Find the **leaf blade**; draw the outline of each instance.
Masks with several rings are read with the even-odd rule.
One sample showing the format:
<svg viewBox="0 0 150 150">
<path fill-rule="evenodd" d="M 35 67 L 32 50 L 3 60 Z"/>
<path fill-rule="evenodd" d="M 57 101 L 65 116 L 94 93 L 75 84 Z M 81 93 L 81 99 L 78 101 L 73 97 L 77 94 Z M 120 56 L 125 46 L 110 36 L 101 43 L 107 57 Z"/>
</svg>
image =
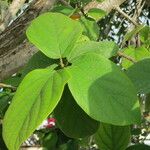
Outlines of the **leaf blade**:
<svg viewBox="0 0 150 150">
<path fill-rule="evenodd" d="M 112 124 L 117 125 L 128 125 L 134 123 L 140 123 L 140 114 L 139 103 L 137 99 L 136 91 L 132 83 L 126 75 L 114 64 L 110 61 L 99 55 L 93 53 L 89 53 L 79 57 L 72 62 L 72 66 L 68 70 L 73 77 L 68 81 L 69 88 L 73 96 L 80 107 L 90 116 L 96 120 L 103 122 Z"/>
<path fill-rule="evenodd" d="M 141 94 L 143 93 L 148 94 L 150 91 L 150 65 L 149 66 L 150 62 L 150 59 L 144 59 L 136 63 L 127 69 L 126 73 L 127 75 L 131 80 L 135 86 L 137 90 L 137 92 Z"/>
<path fill-rule="evenodd" d="M 102 123 L 101 123 L 100 127 L 96 134 L 95 133 L 95 138 L 97 145 L 98 143 L 99 148 L 101 148 L 103 150 L 115 150 L 113 149 L 120 150 L 124 150 L 128 145 L 130 141 L 130 127 L 128 126 L 116 126 L 108 124 Z"/>
<path fill-rule="evenodd" d="M 57 121 L 59 127 L 68 137 L 75 138 L 82 138 L 88 136 L 89 136 L 95 133 L 99 126 L 99 122 L 98 122 L 87 115 L 77 104 L 73 98 L 67 86 L 64 91 L 63 95 L 60 102 L 58 104 L 54 111 L 54 115 Z"/>
<path fill-rule="evenodd" d="M 94 42 L 96 41 L 84 41 L 86 42 L 78 43 L 77 43 L 75 47 L 73 49 L 68 57 L 69 61 L 72 62 L 72 60 L 79 56 L 89 52 L 93 52 L 97 54 L 103 55 L 104 57 L 109 58 L 117 54 L 117 52 L 119 49 L 119 48 L 114 42 L 108 41 Z"/>
<path fill-rule="evenodd" d="M 45 14 L 41 15 L 32 21 L 31 25 L 28 28 L 26 32 L 26 34 L 30 42 L 32 43 L 38 48 L 47 56 L 51 58 L 58 59 L 56 58 L 66 57 L 72 48 L 73 48 L 74 44 L 81 35 L 82 33 L 82 28 L 80 24 L 76 21 L 75 21 L 64 15 L 59 13 L 43 13 Z"/>
<path fill-rule="evenodd" d="M 7 111 L 4 119 L 3 130 L 3 137 L 6 143 L 8 148 L 12 150 L 17 150 L 24 140 L 26 140 L 32 133 L 40 124 L 53 110 L 56 106 L 58 102 L 60 99 L 64 86 L 66 83 L 68 79 L 68 74 L 64 71 L 57 72 L 53 70 L 53 67 L 46 69 L 39 69 L 35 70 L 28 74 L 22 82 L 20 86 L 17 91 L 12 103 Z M 53 85 L 55 82 L 55 86 Z"/>
</svg>

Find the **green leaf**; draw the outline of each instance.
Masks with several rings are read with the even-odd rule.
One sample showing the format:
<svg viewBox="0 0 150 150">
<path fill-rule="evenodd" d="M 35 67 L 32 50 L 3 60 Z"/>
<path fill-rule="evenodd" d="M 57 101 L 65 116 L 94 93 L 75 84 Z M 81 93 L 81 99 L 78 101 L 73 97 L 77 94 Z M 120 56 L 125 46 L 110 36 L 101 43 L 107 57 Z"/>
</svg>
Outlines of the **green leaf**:
<svg viewBox="0 0 150 150">
<path fill-rule="evenodd" d="M 99 28 L 97 24 L 94 20 L 90 19 L 85 19 L 87 18 L 82 17 L 79 21 L 81 24 L 83 28 L 83 34 L 89 37 L 90 40 L 96 41 L 98 39 L 99 33 Z"/>
<path fill-rule="evenodd" d="M 131 31 L 126 33 L 124 37 L 123 43 L 124 43 L 129 40 L 131 40 L 131 38 L 137 34 L 137 32 L 138 34 L 140 30 L 141 32 L 141 30 L 144 26 L 145 25 L 140 25 L 138 26 Z"/>
<path fill-rule="evenodd" d="M 43 147 L 47 150 L 55 150 L 58 138 L 57 134 L 54 132 L 52 132 L 48 133 L 50 132 L 46 133 L 42 140 L 42 147 Z"/>
<path fill-rule="evenodd" d="M 0 124 L 0 150 L 8 150 L 4 142 L 2 135 L 2 124 Z"/>
<path fill-rule="evenodd" d="M 69 16 L 74 12 L 74 8 L 66 6 L 58 6 L 54 7 L 51 11 L 54 12 L 58 12 L 63 14 Z"/>
<path fill-rule="evenodd" d="M 58 104 L 54 111 L 54 115 L 57 121 L 59 127 L 64 133 L 66 135 L 69 137 L 74 138 L 82 138 L 91 135 L 95 133 L 99 126 L 99 122 L 96 121 L 89 117 L 77 104 L 73 98 L 68 88 L 66 86 L 66 90 L 65 88 L 61 101 Z"/>
<path fill-rule="evenodd" d="M 38 52 L 34 54 L 28 62 L 27 64 L 21 72 L 23 78 L 31 71 L 35 69 L 44 68 L 45 68 L 56 63 L 58 63 L 58 61 L 53 59 L 51 59 L 42 53 L 43 52 L 38 51 Z"/>
<path fill-rule="evenodd" d="M 126 72 L 127 75 L 131 80 L 135 86 L 137 90 L 138 93 L 143 93 L 148 94 L 150 91 L 150 59 L 145 59 L 136 63 L 130 67 L 128 69 Z"/>
<path fill-rule="evenodd" d="M 149 92 L 146 96 L 145 105 L 145 112 L 150 112 L 150 94 Z"/>
<path fill-rule="evenodd" d="M 107 58 L 109 58 L 117 54 L 117 52 L 119 49 L 119 48 L 116 43 L 109 41 L 93 42 L 95 41 L 85 41 L 87 42 L 77 43 L 76 45 L 73 49 L 68 57 L 68 61 L 72 62 L 71 61 L 71 60 L 79 56 L 88 52 L 92 52 L 103 55 L 104 56 Z"/>
<path fill-rule="evenodd" d="M 12 96 L 12 95 L 4 92 L 0 92 L 0 118 L 3 119 L 5 113 L 9 105 L 10 100 L 11 102 Z"/>
<path fill-rule="evenodd" d="M 31 71 L 35 69 L 44 68 L 45 68 L 55 63 L 58 63 L 58 61 L 53 59 L 51 59 L 42 53 L 43 52 L 38 51 L 38 52 L 34 54 L 28 62 L 23 69 L 18 72 L 18 75 L 14 76 L 13 76 L 9 78 L 4 81 L 3 82 L 7 84 L 13 85 L 14 86 L 18 86 L 25 76 Z"/>
<path fill-rule="evenodd" d="M 94 119 L 99 121 L 116 125 L 127 125 L 140 122 L 140 113 L 139 104 L 134 86 L 127 76 L 113 63 L 107 59 L 99 55 L 93 53 L 89 53 L 80 56 L 72 62 L 72 65 L 68 70 L 72 76 L 68 83 L 70 89 L 73 96 L 80 107 L 90 116 Z"/>
<path fill-rule="evenodd" d="M 58 149 L 57 147 L 57 150 L 79 150 L 79 148 L 78 141 L 74 139 L 72 139 L 70 140 L 64 144 L 60 145 Z"/>
<path fill-rule="evenodd" d="M 103 10 L 97 8 L 93 8 L 88 11 L 88 16 L 96 20 L 97 21 L 101 19 L 108 14 Z"/>
<path fill-rule="evenodd" d="M 150 40 L 150 27 L 148 26 L 144 26 L 146 27 L 142 28 L 140 32 L 139 31 L 141 41 L 144 43 L 148 40 Z"/>
<path fill-rule="evenodd" d="M 135 135 L 140 135 L 141 133 L 141 129 L 139 128 L 131 128 L 131 132 L 132 136 Z"/>
<path fill-rule="evenodd" d="M 51 58 L 58 58 L 62 57 L 62 58 L 67 56 L 77 40 L 81 35 L 82 33 L 82 28 L 80 24 L 76 21 L 75 21 L 64 15 L 59 13 L 45 13 L 33 20 L 26 33 L 29 40 L 31 42 L 40 50 L 47 56 Z"/>
<path fill-rule="evenodd" d="M 126 149 L 130 141 L 130 126 L 116 126 L 108 124 L 102 123 L 101 124 L 99 129 L 95 135 L 95 139 L 96 143 L 99 147 L 102 150 L 125 150 L 125 147 Z"/>
<path fill-rule="evenodd" d="M 150 150 L 150 146 L 142 144 L 136 144 L 138 145 L 133 145 L 127 148 L 126 150 Z"/>
<path fill-rule="evenodd" d="M 63 90 L 64 86 L 66 83 L 69 77 L 67 71 L 63 70 L 61 70 L 57 72 L 53 70 L 55 66 L 50 67 L 52 68 L 42 69 L 38 69 L 33 71 L 26 76 L 22 82 L 17 90 L 17 91 L 7 112 L 4 118 L 3 131 L 3 137 L 8 148 L 12 150 L 18 150 L 20 145 L 29 137 L 32 133 L 42 122 L 54 109 L 59 101 L 61 97 Z"/>
<path fill-rule="evenodd" d="M 131 47 L 127 48 L 125 48 L 123 53 L 127 55 L 128 56 L 132 57 L 135 61 L 139 61 L 146 58 L 150 58 L 150 53 L 146 48 L 141 46 L 142 47 L 135 48 Z M 122 66 L 125 68 L 127 68 L 133 65 L 133 61 L 132 63 L 130 60 L 123 58 L 122 61 Z"/>
</svg>

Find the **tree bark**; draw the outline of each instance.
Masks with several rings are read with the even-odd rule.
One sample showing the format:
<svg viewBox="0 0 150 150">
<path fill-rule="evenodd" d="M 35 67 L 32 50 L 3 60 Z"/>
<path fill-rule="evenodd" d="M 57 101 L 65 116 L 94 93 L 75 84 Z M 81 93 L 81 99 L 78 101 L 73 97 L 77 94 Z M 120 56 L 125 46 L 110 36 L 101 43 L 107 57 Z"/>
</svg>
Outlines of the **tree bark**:
<svg viewBox="0 0 150 150">
<path fill-rule="evenodd" d="M 120 6 L 120 5 L 126 1 L 127 0 L 104 0 L 104 2 L 100 3 L 96 1 L 94 1 L 88 4 L 84 9 L 85 12 L 89 12 L 87 11 L 93 8 L 98 8 L 103 10 L 109 13 L 110 11 L 116 7 Z"/>
<path fill-rule="evenodd" d="M 26 39 L 25 33 L 26 29 L 30 22 L 42 12 L 45 11 L 51 7 L 52 7 L 55 2 L 55 0 L 35 0 L 26 10 L 22 15 L 18 18 L 8 27 L 0 34 L 0 82 L 18 71 L 18 69 L 22 68 L 31 57 L 37 50 L 34 46 L 29 43 Z M 92 8 L 99 8 L 109 12 L 113 9 L 114 9 L 114 6 L 118 6 L 122 4 L 125 0 L 106 0 L 102 3 L 92 2 L 84 8 L 87 11 Z"/>
<path fill-rule="evenodd" d="M 25 32 L 27 27 L 31 21 L 35 18 L 41 13 L 52 7 L 55 1 L 56 0 L 35 0 L 25 11 L 22 15 L 18 17 L 15 21 L 0 34 L 0 81 L 8 77 L 17 71 L 24 66 L 29 59 L 37 50 L 37 49 L 26 40 Z"/>
<path fill-rule="evenodd" d="M 24 4 L 26 0 L 13 0 L 11 5 L 9 7 L 6 13 L 6 15 L 3 19 L 2 23 L 0 25 L 0 31 L 4 31 L 5 29 L 13 18 L 17 15 L 16 14 L 23 5 Z"/>
</svg>

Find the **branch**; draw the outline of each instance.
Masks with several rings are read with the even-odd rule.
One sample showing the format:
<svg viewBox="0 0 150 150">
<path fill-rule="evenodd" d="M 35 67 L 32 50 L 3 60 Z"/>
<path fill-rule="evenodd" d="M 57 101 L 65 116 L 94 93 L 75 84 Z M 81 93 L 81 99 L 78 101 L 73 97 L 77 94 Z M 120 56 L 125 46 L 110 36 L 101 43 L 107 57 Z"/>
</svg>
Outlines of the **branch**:
<svg viewBox="0 0 150 150">
<path fill-rule="evenodd" d="M 131 22 L 136 26 L 138 26 L 138 23 L 133 20 L 134 19 L 129 17 L 131 16 L 129 16 L 124 12 L 123 12 L 119 6 L 116 6 L 115 8 L 120 14 Z"/>
<path fill-rule="evenodd" d="M 120 56 L 132 62 L 132 63 L 136 63 L 136 60 L 133 58 L 119 51 L 118 53 L 117 51 L 118 56 Z"/>
<path fill-rule="evenodd" d="M 10 22 L 16 15 L 16 14 L 20 9 L 22 7 L 26 0 L 13 0 L 13 1 L 10 5 L 6 13 L 6 17 L 5 15 L 4 19 L 0 25 L 0 31 L 4 31 Z"/>
<path fill-rule="evenodd" d="M 139 17 L 145 4 L 145 0 L 144 3 L 143 0 L 137 0 L 136 10 L 132 18 L 134 21 L 138 21 L 138 17 Z M 141 3 L 143 2 L 143 4 Z"/>
<path fill-rule="evenodd" d="M 89 4 L 85 6 L 84 11 L 86 14 L 90 9 L 95 8 L 101 9 L 109 13 L 113 8 L 114 10 L 114 6 L 119 6 L 127 0 L 106 0 L 102 2 L 93 1 L 89 3 Z"/>
</svg>

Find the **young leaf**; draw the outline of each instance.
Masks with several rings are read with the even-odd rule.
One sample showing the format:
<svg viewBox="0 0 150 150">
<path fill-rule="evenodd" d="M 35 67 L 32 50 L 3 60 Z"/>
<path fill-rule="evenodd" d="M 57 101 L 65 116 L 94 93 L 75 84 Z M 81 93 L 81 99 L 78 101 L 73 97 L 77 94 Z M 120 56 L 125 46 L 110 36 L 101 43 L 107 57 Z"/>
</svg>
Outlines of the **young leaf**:
<svg viewBox="0 0 150 150">
<path fill-rule="evenodd" d="M 95 42 L 93 41 L 87 41 L 85 42 L 84 42 L 76 44 L 76 45 L 73 49 L 68 57 L 68 61 L 70 61 L 70 62 L 75 58 L 79 56 L 88 52 L 92 52 L 103 55 L 104 56 L 107 58 L 109 58 L 117 54 L 117 52 L 119 49 L 119 48 L 114 42 L 108 41 Z"/>
<path fill-rule="evenodd" d="M 4 118 L 3 129 L 3 137 L 8 148 L 8 149 L 13 150 L 18 150 L 20 145 L 25 141 L 40 124 L 53 110 L 56 106 L 60 99 L 63 91 L 64 86 L 66 83 L 69 77 L 67 71 L 63 70 L 57 72 L 53 70 L 54 66 L 50 67 L 52 68 L 42 69 L 38 69 L 33 71 L 26 76 L 20 85 L 7 112 Z"/>
<path fill-rule="evenodd" d="M 137 90 L 138 93 L 142 93 L 147 94 L 150 92 L 150 59 L 145 59 L 136 63 L 130 67 L 128 69 L 126 72 L 127 75 L 131 80 L 135 86 Z"/>
<path fill-rule="evenodd" d="M 78 38 L 81 36 L 82 32 L 82 28 L 79 22 L 75 21 L 64 15 L 59 13 L 45 13 L 33 20 L 26 33 L 29 40 L 31 42 L 38 48 L 46 55 L 51 58 L 55 58 L 66 57 L 70 51 L 73 47 Z"/>
<path fill-rule="evenodd" d="M 66 6 L 57 6 L 53 8 L 52 11 L 53 12 L 58 12 L 63 14 L 69 16 L 75 11 L 74 8 Z"/>
<path fill-rule="evenodd" d="M 58 104 L 54 111 L 54 114 L 57 121 L 58 125 L 63 132 L 69 137 L 76 138 L 82 138 L 91 135 L 95 133 L 99 126 L 99 122 L 96 121 L 89 117 L 78 105 L 75 101 L 70 92 L 68 88 L 66 86 L 66 90 L 65 88 L 61 101 Z"/>
<path fill-rule="evenodd" d="M 127 147 L 130 141 L 130 126 L 116 126 L 108 124 L 102 123 L 101 122 L 99 130 L 96 132 L 95 137 L 96 144 L 98 145 L 101 150 L 125 150 Z"/>
<path fill-rule="evenodd" d="M 107 13 L 103 10 L 101 9 L 95 8 L 93 8 L 88 11 L 88 16 L 96 20 L 97 21 L 104 17 Z"/>
<path fill-rule="evenodd" d="M 124 49 L 124 54 L 128 55 L 128 56 L 133 58 L 135 61 L 139 61 L 146 58 L 150 58 L 150 53 L 145 47 L 141 46 L 142 47 L 135 48 L 131 47 L 127 48 Z M 127 68 L 133 65 L 133 64 L 134 63 L 129 60 L 125 58 L 123 58 L 122 61 L 122 66 L 125 68 Z"/>
<path fill-rule="evenodd" d="M 72 66 L 69 67 L 68 70 L 73 77 L 68 81 L 69 88 L 73 96 L 80 107 L 90 116 L 96 120 L 103 122 L 112 124 L 117 125 L 127 125 L 140 122 L 140 112 L 139 105 L 135 89 L 132 83 L 129 79 L 117 66 L 107 59 L 99 55 L 93 53 L 89 53 L 80 56 L 72 62 Z"/>
<path fill-rule="evenodd" d="M 92 19 L 87 19 L 83 17 L 79 20 L 83 28 L 83 34 L 89 37 L 90 40 L 96 41 L 98 39 L 99 33 L 99 28 L 96 22 L 97 21 L 95 21 Z"/>
</svg>

